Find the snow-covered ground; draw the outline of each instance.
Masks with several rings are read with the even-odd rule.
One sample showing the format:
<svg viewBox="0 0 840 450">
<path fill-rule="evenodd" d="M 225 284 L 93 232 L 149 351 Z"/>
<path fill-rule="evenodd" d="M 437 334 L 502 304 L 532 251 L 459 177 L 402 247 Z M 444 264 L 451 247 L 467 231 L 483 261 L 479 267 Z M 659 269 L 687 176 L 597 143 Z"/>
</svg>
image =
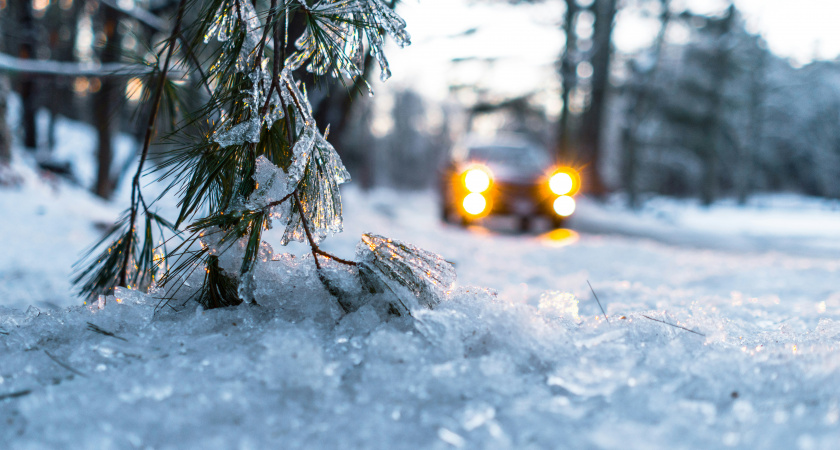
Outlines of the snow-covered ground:
<svg viewBox="0 0 840 450">
<path fill-rule="evenodd" d="M 362 232 L 372 231 L 437 252 L 457 265 L 458 285 L 436 310 L 418 312 L 414 318 L 389 318 L 367 306 L 343 317 L 311 272 L 311 260 L 301 255 L 288 265 L 287 281 L 252 305 L 205 311 L 193 306 L 177 312 L 166 308 L 153 317 L 155 302 L 128 292 L 103 307 L 85 305 L 69 291 L 69 265 L 100 232 L 95 223 L 114 220 L 123 206 L 103 203 L 64 182 L 42 178 L 23 158 L 15 163 L 25 182 L 21 187 L 0 189 L 0 441 L 5 448 L 705 448 L 835 448 L 840 439 L 840 267 L 840 214 L 837 203 L 790 196 L 761 196 L 744 210 L 724 203 L 705 210 L 687 202 L 654 200 L 639 214 L 583 200 L 570 229 L 514 234 L 505 219 L 468 229 L 439 224 L 432 194 L 345 190 L 346 232 L 325 241 L 325 249 L 350 258 Z M 610 319 L 606 322 L 586 283 L 591 282 Z"/>
</svg>

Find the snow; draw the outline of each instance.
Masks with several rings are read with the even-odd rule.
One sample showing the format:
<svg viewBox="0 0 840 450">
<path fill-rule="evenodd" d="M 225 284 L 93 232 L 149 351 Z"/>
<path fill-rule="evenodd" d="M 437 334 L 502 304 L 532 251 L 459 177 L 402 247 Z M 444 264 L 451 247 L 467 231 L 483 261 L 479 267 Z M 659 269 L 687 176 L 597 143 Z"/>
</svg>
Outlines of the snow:
<svg viewBox="0 0 840 450">
<path fill-rule="evenodd" d="M 840 437 L 840 353 L 840 304 L 837 202 L 786 195 L 760 196 L 744 209 L 724 202 L 707 209 L 685 201 L 653 199 L 639 214 L 582 199 L 569 229 L 515 235 L 503 218 L 467 229 L 439 224 L 434 195 L 383 190 L 364 193 L 351 187 L 344 189 L 345 231 L 324 241 L 323 249 L 351 258 L 362 234 L 372 232 L 417 245 L 454 263 L 459 281 L 434 310 L 415 310 L 413 317 L 387 315 L 388 294 L 372 294 L 347 315 L 318 280 L 304 245 L 289 246 L 296 256 L 281 256 L 282 228 L 265 233 L 275 251 L 255 268 L 278 279 L 254 286 L 255 304 L 207 311 L 193 305 L 157 308 L 158 300 L 130 290 L 85 306 L 69 292 L 69 265 L 100 232 L 95 223 L 112 221 L 122 208 L 93 199 L 84 190 L 36 172 L 33 163 L 18 154 L 13 168 L 25 179 L 21 187 L 0 189 L 0 386 L 0 441 L 8 448 L 592 448 L 732 447 L 743 448 L 834 448 Z M 345 290 L 354 289 L 352 274 L 337 263 L 328 263 L 329 277 Z M 610 319 L 607 323 L 586 282 L 590 281 Z"/>
</svg>

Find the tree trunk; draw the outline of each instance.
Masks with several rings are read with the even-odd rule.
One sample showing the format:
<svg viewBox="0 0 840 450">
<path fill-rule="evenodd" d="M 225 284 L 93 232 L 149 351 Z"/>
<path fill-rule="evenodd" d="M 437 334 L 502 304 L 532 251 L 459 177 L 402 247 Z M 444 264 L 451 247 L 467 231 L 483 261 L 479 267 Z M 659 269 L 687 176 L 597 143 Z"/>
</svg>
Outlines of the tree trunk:
<svg viewBox="0 0 840 450">
<path fill-rule="evenodd" d="M 116 184 L 111 175 L 111 169 L 113 161 L 113 139 L 114 131 L 119 120 L 119 115 L 117 109 L 122 91 L 122 82 L 114 77 L 102 77 L 101 82 L 101 87 L 94 100 L 94 117 L 98 140 L 97 157 L 97 174 L 93 190 L 95 194 L 103 198 L 109 198 L 113 191 Z M 100 10 L 103 15 L 103 29 L 106 41 L 100 56 L 101 63 L 110 63 L 118 61 L 120 52 L 118 27 L 119 21 L 119 13 L 112 8 L 101 8 Z"/>
<path fill-rule="evenodd" d="M 599 167 L 602 151 L 602 130 L 607 109 L 606 104 L 607 93 L 609 82 L 611 52 L 611 39 L 614 20 L 617 10 L 617 0 L 597 0 L 593 5 L 595 16 L 593 39 L 593 51 L 591 59 L 593 70 L 591 81 L 591 96 L 589 107 L 584 114 L 581 130 L 580 143 L 583 162 L 588 166 L 587 177 L 588 192 L 596 196 L 605 195 L 606 190 Z"/>
<path fill-rule="evenodd" d="M 722 20 L 716 62 L 713 68 L 713 77 L 715 84 L 711 92 L 711 114 L 708 118 L 704 127 L 707 131 L 703 140 L 703 148 L 699 149 L 703 166 L 701 193 L 701 203 L 706 206 L 711 205 L 717 197 L 718 187 L 718 169 L 720 145 L 722 138 L 722 129 L 724 125 L 723 115 L 725 107 L 723 93 L 730 68 L 730 52 L 727 42 L 735 13 L 734 5 L 730 4 L 727 14 Z"/>
<path fill-rule="evenodd" d="M 737 199 L 739 205 L 745 205 L 752 190 L 753 162 L 754 154 L 760 153 L 763 137 L 763 120 L 764 74 L 766 66 L 766 54 L 764 49 L 759 48 L 758 61 L 751 77 L 749 112 L 750 118 L 750 141 L 739 153 L 739 169 L 736 178 Z"/>
<path fill-rule="evenodd" d="M 22 103 L 22 112 L 21 123 L 24 133 L 23 145 L 28 149 L 34 151 L 37 147 L 37 128 L 36 123 L 37 101 L 36 94 L 37 96 L 36 78 L 31 76 L 22 77 L 20 84 L 20 92 Z M 18 52 L 18 56 L 23 59 L 34 59 L 37 34 L 35 27 L 35 23 L 31 8 L 31 2 L 25 2 L 25 4 L 19 5 L 20 11 L 20 31 L 23 37 L 20 42 Z"/>
<path fill-rule="evenodd" d="M 7 113 L 7 100 L 9 93 L 9 82 L 7 77 L 3 75 L 0 75 L 0 165 L 9 164 L 11 160 L 11 133 L 6 121 Z"/>
<path fill-rule="evenodd" d="M 574 156 L 572 146 L 573 142 L 571 133 L 569 101 L 571 92 L 576 84 L 576 52 L 577 38 L 575 30 L 575 21 L 578 11 L 576 0 L 565 0 L 566 10 L 563 25 L 566 41 L 560 63 L 560 71 L 562 86 L 561 100 L 562 104 L 558 127 L 558 144 L 557 155 L 561 161 L 570 161 Z"/>
<path fill-rule="evenodd" d="M 4 74 L 0 74 L 0 166 L 9 164 L 11 160 L 11 132 L 7 124 L 7 102 L 10 90 L 9 79 Z M 0 49 L 4 49 L 4 34 L 5 30 L 0 23 Z"/>
<path fill-rule="evenodd" d="M 626 123 L 622 132 L 623 164 L 622 168 L 623 186 L 627 193 L 627 199 L 628 207 L 635 210 L 639 208 L 639 194 L 637 180 L 639 154 L 638 149 L 638 136 L 641 125 L 653 106 L 652 95 L 656 85 L 656 77 L 666 33 L 670 19 L 670 0 L 660 0 L 660 27 L 652 49 L 652 64 L 636 76 L 636 89 L 631 92 L 628 107 L 625 116 Z"/>
</svg>

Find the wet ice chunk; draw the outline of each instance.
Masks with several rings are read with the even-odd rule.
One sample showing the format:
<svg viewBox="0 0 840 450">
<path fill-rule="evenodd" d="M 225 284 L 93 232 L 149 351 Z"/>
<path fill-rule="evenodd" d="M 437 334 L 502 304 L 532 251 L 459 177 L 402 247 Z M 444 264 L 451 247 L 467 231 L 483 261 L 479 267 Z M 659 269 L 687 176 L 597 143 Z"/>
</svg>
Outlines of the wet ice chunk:
<svg viewBox="0 0 840 450">
<path fill-rule="evenodd" d="M 285 171 L 271 162 L 263 155 L 257 158 L 255 172 L 253 176 L 256 186 L 254 192 L 249 196 L 247 206 L 252 209 L 262 209 L 273 203 L 277 202 L 287 197 L 291 192 L 288 181 L 288 177 Z"/>
<path fill-rule="evenodd" d="M 456 274 L 453 265 L 438 255 L 408 244 L 372 234 L 364 234 L 357 248 L 357 258 L 360 265 L 360 275 L 370 288 L 391 291 L 398 297 L 394 307 L 402 314 L 410 314 L 411 310 L 421 307 L 432 309 L 440 303 L 455 282 Z"/>
<path fill-rule="evenodd" d="M 284 114 L 279 95 L 271 89 L 271 76 L 268 72 L 258 69 L 249 73 L 248 77 L 251 81 L 251 87 L 243 92 L 244 96 L 242 102 L 248 112 L 248 116 L 240 122 L 232 125 L 228 123 L 232 120 L 224 120 L 219 130 L 213 136 L 213 140 L 223 148 L 233 145 L 240 145 L 248 142 L 257 144 L 260 140 L 263 124 L 270 128 L 276 121 L 284 117 Z"/>
<path fill-rule="evenodd" d="M 293 240 L 303 241 L 307 238 L 304 226 L 308 226 L 313 239 L 317 243 L 324 239 L 327 235 L 341 232 L 343 228 L 342 207 L 339 185 L 350 180 L 350 176 L 333 146 L 315 128 L 310 128 L 297 144 L 304 148 L 294 150 L 294 159 L 289 171 L 290 181 L 298 177 L 298 165 L 300 160 L 305 161 L 300 181 L 297 185 L 300 203 L 292 205 L 292 215 L 282 240 L 283 244 Z M 308 151 L 309 155 L 304 154 Z"/>
</svg>

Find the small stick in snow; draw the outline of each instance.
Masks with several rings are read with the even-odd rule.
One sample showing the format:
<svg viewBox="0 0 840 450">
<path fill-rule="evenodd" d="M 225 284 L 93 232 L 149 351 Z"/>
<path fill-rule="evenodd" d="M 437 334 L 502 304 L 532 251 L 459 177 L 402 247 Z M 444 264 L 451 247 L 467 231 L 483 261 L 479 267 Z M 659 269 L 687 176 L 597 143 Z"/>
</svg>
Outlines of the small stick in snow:
<svg viewBox="0 0 840 450">
<path fill-rule="evenodd" d="M 117 335 L 114 333 L 106 330 L 90 322 L 87 322 L 88 330 L 107 336 L 122 340 L 127 342 L 127 339 Z"/>
<path fill-rule="evenodd" d="M 0 335 L 9 335 L 10 333 L 4 330 L 0 329 Z"/>
<path fill-rule="evenodd" d="M 705 337 L 706 335 L 702 333 L 695 331 L 679 325 L 674 324 L 661 320 L 650 317 L 646 315 L 642 314 L 642 317 L 644 317 L 650 320 L 658 322 L 674 327 L 679 328 L 692 333 Z"/>
<path fill-rule="evenodd" d="M 80 376 L 87 378 L 87 376 L 83 373 L 73 368 L 65 363 L 64 363 L 48 352 L 48 351 L 44 350 L 44 353 L 57 364 L 62 367 L 71 372 Z"/>
<path fill-rule="evenodd" d="M 607 323 L 611 325 L 611 324 L 600 301 L 597 296 L 597 295 L 592 287 L 590 282 L 587 279 L 587 283 L 589 286 L 597 303 L 603 314 Z"/>
</svg>

